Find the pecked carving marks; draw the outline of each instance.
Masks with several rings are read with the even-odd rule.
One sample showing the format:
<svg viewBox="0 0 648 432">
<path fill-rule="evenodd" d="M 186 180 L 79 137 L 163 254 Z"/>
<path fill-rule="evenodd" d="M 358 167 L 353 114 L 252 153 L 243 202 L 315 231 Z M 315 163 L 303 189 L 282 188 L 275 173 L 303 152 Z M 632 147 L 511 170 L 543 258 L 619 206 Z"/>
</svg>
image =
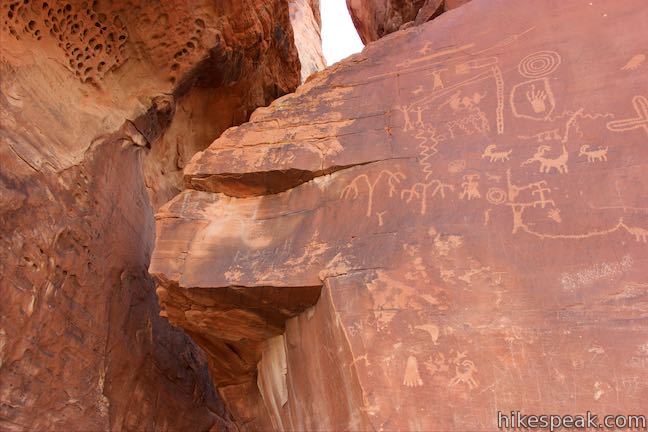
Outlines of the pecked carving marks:
<svg viewBox="0 0 648 432">
<path fill-rule="evenodd" d="M 636 264 L 624 266 L 618 278 L 637 280 L 644 275 L 638 263 L 645 258 L 648 230 L 643 213 L 609 210 L 594 212 L 586 206 L 591 199 L 600 204 L 642 206 L 642 126 L 621 134 L 609 132 L 606 122 L 636 116 L 628 108 L 608 106 L 609 97 L 588 98 L 591 80 L 580 80 L 582 69 L 573 45 L 559 43 L 567 36 L 586 46 L 599 46 L 574 32 L 571 16 L 554 27 L 560 38 L 540 28 L 523 34 L 521 25 L 510 30 L 518 33 L 498 41 L 446 40 L 432 28 L 392 36 L 310 82 L 295 96 L 286 97 L 215 143 L 194 172 L 206 174 L 304 168 L 309 176 L 330 159 L 329 165 L 382 158 L 386 163 L 362 166 L 310 181 L 275 195 L 241 199 L 191 191 L 175 203 L 172 215 L 158 220 L 160 231 L 154 263 L 171 275 L 182 265 L 186 281 L 202 272 L 200 286 L 235 284 L 313 285 L 323 279 L 328 293 L 321 298 L 335 302 L 328 323 L 317 328 L 345 329 L 339 343 L 323 345 L 302 337 L 295 345 L 295 365 L 314 364 L 318 358 L 334 359 L 326 377 L 331 384 L 337 371 L 354 371 L 366 398 L 365 411 L 375 430 L 493 430 L 487 408 L 503 402 L 498 395 L 509 395 L 511 404 L 569 394 L 551 374 L 568 375 L 585 388 L 593 370 L 603 377 L 615 362 L 588 365 L 587 376 L 574 367 L 594 344 L 583 339 L 595 332 L 574 324 L 586 322 L 615 344 L 620 327 L 609 319 L 615 311 L 605 310 L 602 318 L 579 320 L 564 314 L 566 305 L 577 301 L 583 317 L 594 295 L 613 290 L 608 274 L 587 291 L 560 289 L 560 276 L 599 262 L 610 262 L 610 255 L 626 247 Z M 336 138 L 332 152 L 316 151 L 308 138 L 313 135 Z M 317 394 L 307 386 L 289 395 L 285 411 L 300 406 L 301 394 Z M 287 374 L 292 383 L 320 383 L 303 377 L 311 371 L 294 368 Z M 219 162 L 230 148 L 242 151 L 233 168 Z M 192 256 L 173 258 L 173 249 L 189 243 Z M 354 358 L 350 366 L 336 350 L 348 344 Z M 484 56 L 484 49 L 511 43 L 511 48 Z M 394 58 L 389 63 L 370 56 L 383 49 Z M 520 383 L 529 378 L 539 385 L 529 393 Z M 636 90 L 619 86 L 628 104 Z M 625 194 L 615 198 L 612 183 L 618 181 Z M 619 63 L 611 60 L 601 66 L 601 75 Z M 406 161 L 393 163 L 384 156 L 409 156 Z M 310 310 L 295 319 L 316 322 Z M 474 346 L 486 347 L 487 354 L 467 352 Z M 337 127 L 314 125 L 324 117 Z M 327 400 L 324 393 L 313 396 L 319 406 Z M 344 424 L 330 430 L 355 429 Z M 618 376 L 634 377 L 625 369 Z M 552 353 L 554 340 L 562 344 Z M 628 352 L 625 344 L 616 353 Z"/>
</svg>

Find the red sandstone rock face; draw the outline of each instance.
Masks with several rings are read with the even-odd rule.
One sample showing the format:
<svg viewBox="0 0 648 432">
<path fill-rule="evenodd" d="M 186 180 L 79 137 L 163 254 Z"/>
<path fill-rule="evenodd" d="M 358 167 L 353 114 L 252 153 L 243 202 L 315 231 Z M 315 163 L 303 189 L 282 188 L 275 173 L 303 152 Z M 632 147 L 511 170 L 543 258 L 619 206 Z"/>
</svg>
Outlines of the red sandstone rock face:
<svg viewBox="0 0 648 432">
<path fill-rule="evenodd" d="M 398 30 L 412 24 L 419 25 L 430 20 L 444 12 L 454 9 L 471 0 L 347 0 L 347 5 L 354 24 L 362 40 L 366 44 Z"/>
<path fill-rule="evenodd" d="M 205 356 L 184 333 L 160 317 L 152 280 L 146 271 L 154 239 L 152 212 L 182 189 L 181 170 L 196 151 L 203 149 L 226 128 L 246 121 L 252 110 L 297 87 L 301 75 L 291 27 L 299 23 L 299 15 L 290 22 L 288 2 L 246 1 L 225 2 L 13 1 L 2 2 L 0 172 L 0 331 L 0 430 L 223 430 L 235 427 L 211 384 Z M 319 42 L 313 36 L 304 44 Z"/>
<path fill-rule="evenodd" d="M 188 331 L 207 352 L 215 381 L 239 425 L 294 430 L 496 430 L 498 411 L 532 413 L 644 413 L 648 402 L 648 178 L 645 154 L 648 141 L 648 78 L 644 40 L 648 12 L 641 1 L 557 2 L 475 1 L 428 24 L 393 34 L 319 75 L 297 91 L 254 113 L 251 122 L 229 130 L 185 167 L 185 184 L 189 187 L 157 213 L 157 240 L 149 271 L 156 277 L 163 314 Z"/>
<path fill-rule="evenodd" d="M 289 0 L 290 18 L 294 34 L 294 38 L 299 57 L 301 68 L 301 80 L 303 82 L 312 74 L 327 67 L 322 51 L 320 30 L 321 22 L 319 0 Z"/>
</svg>

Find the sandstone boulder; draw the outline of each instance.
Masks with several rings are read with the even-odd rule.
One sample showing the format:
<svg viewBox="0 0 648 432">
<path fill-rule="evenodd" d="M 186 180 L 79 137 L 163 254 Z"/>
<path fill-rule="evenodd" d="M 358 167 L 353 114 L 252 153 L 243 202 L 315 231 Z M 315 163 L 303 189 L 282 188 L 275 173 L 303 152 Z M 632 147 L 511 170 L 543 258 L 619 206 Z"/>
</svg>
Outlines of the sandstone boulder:
<svg viewBox="0 0 648 432">
<path fill-rule="evenodd" d="M 156 217 L 156 247 L 150 264 L 164 316 L 187 331 L 207 352 L 213 377 L 236 421 L 253 429 L 320 430 L 497 430 L 497 412 L 598 414 L 645 413 L 648 400 L 648 182 L 646 155 L 648 139 L 648 86 L 644 24 L 648 13 L 641 0 L 594 2 L 476 0 L 427 24 L 395 33 L 320 74 L 296 91 L 255 112 L 250 122 L 228 130 L 184 168 L 186 190 L 162 207 Z"/>
<path fill-rule="evenodd" d="M 347 0 L 347 6 L 353 21 L 362 41 L 366 44 L 408 26 L 421 24 L 430 20 L 445 12 L 456 8 L 471 0 Z"/>
</svg>

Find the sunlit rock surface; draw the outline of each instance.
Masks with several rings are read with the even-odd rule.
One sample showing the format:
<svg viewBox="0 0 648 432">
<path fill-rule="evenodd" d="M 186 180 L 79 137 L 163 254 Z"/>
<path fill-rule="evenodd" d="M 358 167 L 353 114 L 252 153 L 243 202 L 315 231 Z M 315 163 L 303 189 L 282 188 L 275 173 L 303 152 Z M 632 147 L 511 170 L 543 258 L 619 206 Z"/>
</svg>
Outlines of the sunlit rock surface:
<svg viewBox="0 0 648 432">
<path fill-rule="evenodd" d="M 252 429 L 321 430 L 496 430 L 498 411 L 532 413 L 644 413 L 648 402 L 648 147 L 648 79 L 645 42 L 648 12 L 642 1 L 532 2 L 475 0 L 428 23 L 393 34 L 367 46 L 363 52 L 315 76 L 297 91 L 254 113 L 249 123 L 230 129 L 184 167 L 186 190 L 160 209 L 156 217 L 156 247 L 150 264 L 164 316 L 184 329 L 206 350 L 213 377 L 236 422 Z"/>
</svg>

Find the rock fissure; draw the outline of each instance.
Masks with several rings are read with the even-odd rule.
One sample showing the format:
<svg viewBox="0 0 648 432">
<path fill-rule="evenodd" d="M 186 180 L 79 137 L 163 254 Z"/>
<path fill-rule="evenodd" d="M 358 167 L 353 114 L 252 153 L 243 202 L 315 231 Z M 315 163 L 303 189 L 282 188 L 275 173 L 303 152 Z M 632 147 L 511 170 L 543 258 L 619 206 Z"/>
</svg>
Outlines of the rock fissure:
<svg viewBox="0 0 648 432">
<path fill-rule="evenodd" d="M 0 178 L 0 244 L 2 248 L 0 291 L 12 310 L 0 317 L 0 394 L 0 430 L 234 430 L 238 428 L 214 388 L 205 356 L 181 329 L 173 328 L 160 316 L 152 279 L 146 272 L 153 243 L 153 210 L 182 189 L 181 170 L 194 153 L 203 149 L 226 128 L 246 121 L 253 110 L 296 88 L 300 80 L 300 65 L 293 37 L 288 1 L 244 2 L 139 4 L 131 2 L 34 2 L 10 1 L 2 4 L 2 46 L 0 50 L 2 133 L 0 151 L 3 172 Z M 300 28 L 301 45 L 314 54 L 303 61 L 317 62 L 318 42 L 313 21 Z M 22 266 L 23 256 L 35 265 Z M 303 63 L 305 69 L 319 66 Z"/>
<path fill-rule="evenodd" d="M 194 190 L 206 192 L 221 193 L 227 196 L 238 198 L 273 195 L 285 192 L 320 177 L 331 175 L 356 167 L 392 160 L 406 160 L 412 158 L 406 157 L 394 157 L 394 158 L 375 160 L 341 166 L 332 166 L 328 168 L 314 171 L 302 170 L 294 168 L 265 172 L 229 173 L 222 173 L 203 176 L 190 176 L 186 181 L 186 185 Z"/>
</svg>

